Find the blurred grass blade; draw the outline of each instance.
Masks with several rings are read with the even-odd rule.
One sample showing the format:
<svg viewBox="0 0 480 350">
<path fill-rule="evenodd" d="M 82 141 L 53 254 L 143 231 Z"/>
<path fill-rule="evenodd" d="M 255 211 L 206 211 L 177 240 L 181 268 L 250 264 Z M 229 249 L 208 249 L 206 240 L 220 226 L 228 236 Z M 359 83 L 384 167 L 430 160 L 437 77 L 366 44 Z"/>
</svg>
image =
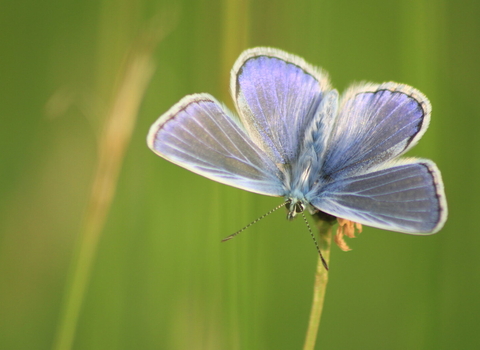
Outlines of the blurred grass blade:
<svg viewBox="0 0 480 350">
<path fill-rule="evenodd" d="M 224 102 L 230 103 L 229 87 L 230 79 L 230 71 L 232 68 L 235 61 L 242 51 L 246 49 L 248 45 L 249 29 L 249 0 L 227 0 L 224 2 L 223 17 L 223 29 L 222 56 L 222 67 L 220 77 L 221 81 L 220 82 L 221 90 L 223 94 L 222 98 Z"/>
<path fill-rule="evenodd" d="M 106 122 L 99 144 L 99 154 L 96 172 L 82 230 L 77 242 L 70 272 L 61 316 L 55 340 L 54 349 L 59 350 L 71 349 L 74 339 L 76 327 L 90 276 L 99 239 L 116 189 L 117 181 L 126 149 L 129 143 L 136 120 L 139 108 L 147 86 L 154 71 L 152 57 L 153 46 L 150 37 L 143 45 L 134 48 L 126 61 L 124 72 Z"/>
</svg>

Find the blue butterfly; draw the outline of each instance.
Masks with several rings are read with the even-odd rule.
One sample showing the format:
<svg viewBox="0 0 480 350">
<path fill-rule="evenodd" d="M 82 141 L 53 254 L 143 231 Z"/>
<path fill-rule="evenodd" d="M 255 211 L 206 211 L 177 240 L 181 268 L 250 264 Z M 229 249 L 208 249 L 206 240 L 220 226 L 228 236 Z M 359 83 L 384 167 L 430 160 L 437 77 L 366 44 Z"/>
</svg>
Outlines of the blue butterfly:
<svg viewBox="0 0 480 350">
<path fill-rule="evenodd" d="M 230 111 L 209 94 L 202 93 L 186 96 L 163 115 L 152 125 L 147 140 L 148 146 L 158 155 L 182 167 L 218 182 L 259 194 L 284 197 L 290 220 L 307 209 L 312 213 L 320 211 L 338 218 L 383 229 L 412 234 L 428 234 L 438 232 L 443 226 L 447 217 L 447 206 L 440 172 L 432 161 L 426 159 L 398 158 L 416 144 L 425 132 L 430 122 L 431 106 L 427 98 L 419 91 L 409 86 L 390 82 L 381 84 L 363 83 L 352 86 L 340 98 L 337 91 L 331 88 L 326 72 L 307 63 L 301 58 L 276 49 L 259 47 L 244 51 L 236 62 L 231 72 L 231 90 L 238 116 Z"/>
</svg>

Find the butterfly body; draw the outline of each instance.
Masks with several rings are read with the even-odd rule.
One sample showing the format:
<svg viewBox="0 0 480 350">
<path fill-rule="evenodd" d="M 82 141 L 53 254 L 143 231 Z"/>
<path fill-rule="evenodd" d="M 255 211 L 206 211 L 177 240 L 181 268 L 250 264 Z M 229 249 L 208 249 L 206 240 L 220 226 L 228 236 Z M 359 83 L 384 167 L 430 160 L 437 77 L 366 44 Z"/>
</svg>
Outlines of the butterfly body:
<svg viewBox="0 0 480 350">
<path fill-rule="evenodd" d="M 384 229 L 413 234 L 427 234 L 437 232 L 443 225 L 447 216 L 447 207 L 440 172 L 431 160 L 399 157 L 416 144 L 426 130 L 430 121 L 431 107 L 427 98 L 417 90 L 409 86 L 391 82 L 382 84 L 362 83 L 351 87 L 342 95 L 330 87 L 327 74 L 296 56 L 272 48 L 255 48 L 243 52 L 232 69 L 230 85 L 238 116 L 228 110 L 209 94 L 197 94 L 186 96 L 162 116 L 152 125 L 147 140 L 149 147 L 160 156 L 187 169 L 221 183 L 264 195 L 285 197 L 289 220 L 307 209 L 312 213 L 320 211 L 333 216 Z"/>
<path fill-rule="evenodd" d="M 326 98 L 319 103 L 311 113 L 311 119 L 309 124 L 305 125 L 305 131 L 301 133 L 300 141 L 294 152 L 286 155 L 276 152 L 277 158 L 281 159 L 282 163 L 277 163 L 279 174 L 279 179 L 281 179 L 282 195 L 289 204 L 289 209 L 287 217 L 290 220 L 300 213 L 307 209 L 312 213 L 319 210 L 313 207 L 309 201 L 309 197 L 313 196 L 323 183 L 328 182 L 329 176 L 322 173 L 322 162 L 324 158 L 328 136 L 328 132 L 322 124 L 325 120 L 331 118 L 336 112 L 338 100 L 338 93 L 333 89 Z"/>
</svg>

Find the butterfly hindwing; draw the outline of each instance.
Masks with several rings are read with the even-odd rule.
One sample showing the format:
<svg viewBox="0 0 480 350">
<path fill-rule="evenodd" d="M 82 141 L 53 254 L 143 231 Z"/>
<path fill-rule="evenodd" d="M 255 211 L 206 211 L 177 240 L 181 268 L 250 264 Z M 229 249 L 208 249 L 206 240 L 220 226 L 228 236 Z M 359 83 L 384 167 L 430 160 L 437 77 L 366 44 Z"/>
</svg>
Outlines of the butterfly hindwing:
<svg viewBox="0 0 480 350">
<path fill-rule="evenodd" d="M 429 160 L 411 159 L 402 159 L 392 162 L 388 162 L 378 169 L 368 173 L 334 181 L 324 186 L 319 192 L 312 196 L 311 203 L 318 209 L 331 215 L 378 228 L 414 234 L 425 234 L 437 232 L 443 225 L 447 216 L 447 209 L 443 185 L 439 171 L 435 164 Z"/>
<path fill-rule="evenodd" d="M 248 136 L 240 123 L 227 113 L 225 109 L 211 96 L 207 94 L 188 95 L 169 110 L 152 125 L 147 140 L 149 147 L 157 154 L 170 161 L 191 171 L 221 183 L 253 192 L 273 196 L 280 196 L 285 194 L 280 180 L 281 175 L 277 167 L 264 151 L 259 148 Z"/>
</svg>

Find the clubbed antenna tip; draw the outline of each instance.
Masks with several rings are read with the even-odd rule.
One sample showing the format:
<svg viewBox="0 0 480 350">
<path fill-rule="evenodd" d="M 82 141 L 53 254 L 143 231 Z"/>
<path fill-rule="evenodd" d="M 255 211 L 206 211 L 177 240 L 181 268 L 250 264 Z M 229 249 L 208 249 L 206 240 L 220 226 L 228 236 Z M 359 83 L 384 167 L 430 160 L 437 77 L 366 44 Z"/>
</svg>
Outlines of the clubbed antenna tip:
<svg viewBox="0 0 480 350">
<path fill-rule="evenodd" d="M 287 204 L 287 202 L 284 202 L 263 215 L 252 222 L 238 231 L 228 236 L 221 240 L 221 242 L 224 242 L 229 240 L 233 238 L 239 234 L 244 231 L 251 226 L 267 216 L 279 209 Z"/>
</svg>

